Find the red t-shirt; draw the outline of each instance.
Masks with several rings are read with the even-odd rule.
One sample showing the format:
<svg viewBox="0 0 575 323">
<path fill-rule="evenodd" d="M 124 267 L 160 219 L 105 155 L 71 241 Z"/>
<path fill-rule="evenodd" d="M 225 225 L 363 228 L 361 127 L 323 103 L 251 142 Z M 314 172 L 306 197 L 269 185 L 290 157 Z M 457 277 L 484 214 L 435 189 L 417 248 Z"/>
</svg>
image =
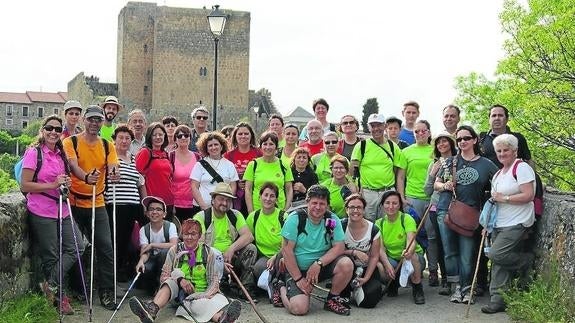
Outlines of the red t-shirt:
<svg viewBox="0 0 575 323">
<path fill-rule="evenodd" d="M 243 153 L 236 149 L 232 150 L 225 153 L 224 157 L 233 163 L 235 167 L 239 177 L 241 179 L 249 162 L 256 158 L 263 156 L 261 152 L 258 148 L 253 148 L 248 151 L 249 152 Z"/>
<path fill-rule="evenodd" d="M 307 148 L 309 151 L 311 156 L 318 154 L 324 151 L 324 145 L 323 141 L 320 141 L 316 144 L 312 144 L 308 141 L 305 141 L 299 145 L 300 147 Z"/>
<path fill-rule="evenodd" d="M 142 148 L 136 156 L 135 161 L 137 171 L 145 177 L 145 185 L 148 196 L 156 196 L 162 198 L 167 205 L 174 205 L 174 198 L 171 189 L 171 182 L 173 171 L 171 163 L 168 156 L 168 153 L 162 150 L 153 150 Z M 149 155 L 152 151 L 153 158 Z"/>
</svg>

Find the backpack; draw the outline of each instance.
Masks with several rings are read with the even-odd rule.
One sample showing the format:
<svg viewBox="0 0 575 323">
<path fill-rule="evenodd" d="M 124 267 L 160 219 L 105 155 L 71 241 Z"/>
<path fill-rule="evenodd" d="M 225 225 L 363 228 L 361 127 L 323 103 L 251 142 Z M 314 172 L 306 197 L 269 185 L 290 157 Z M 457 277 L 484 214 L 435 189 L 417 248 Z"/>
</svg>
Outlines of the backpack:
<svg viewBox="0 0 575 323">
<path fill-rule="evenodd" d="M 307 216 L 308 218 L 307 212 L 303 209 L 299 209 L 295 211 L 298 217 L 297 234 L 298 238 L 300 234 L 304 233 L 307 235 L 305 228 L 307 221 Z M 331 213 L 329 212 L 325 212 L 323 217 L 325 221 L 326 221 L 331 218 Z M 326 244 L 330 242 L 333 238 L 333 235 L 330 235 L 330 237 L 329 242 L 327 236 L 329 233 L 327 229 L 326 231 Z"/>
<path fill-rule="evenodd" d="M 416 238 L 416 242 L 425 250 L 428 248 L 429 244 L 427 234 L 424 227 L 422 227 L 417 234 Z M 421 222 L 421 218 L 414 209 L 410 207 L 407 213 L 414 219 L 416 224 L 416 228 L 419 228 Z M 405 232 L 405 226 L 404 221 L 405 213 L 401 212 L 401 224 Z"/>
<path fill-rule="evenodd" d="M 171 165 L 172 165 L 172 169 L 173 171 L 173 166 L 175 162 L 175 154 L 174 152 L 173 157 L 168 155 L 173 155 L 164 152 L 163 156 L 161 157 L 154 156 L 152 149 L 151 149 L 148 147 L 142 147 L 149 151 L 150 157 L 148 161 L 144 167 L 142 171 L 144 171 L 148 169 L 154 159 L 167 159 L 169 160 Z"/>
<path fill-rule="evenodd" d="M 373 241 L 375 237 L 379 231 L 379 228 L 374 224 L 372 224 L 372 226 L 370 238 L 370 243 L 373 243 Z M 341 221 L 342 227 L 344 232 L 346 232 L 347 227 L 349 220 L 348 222 L 348 218 L 346 218 Z"/>
<path fill-rule="evenodd" d="M 98 193 L 97 192 L 95 196 L 103 194 L 106 190 L 107 183 L 108 163 L 109 149 L 109 145 L 107 140 L 103 138 L 101 138 L 105 153 L 105 160 L 104 158 L 105 163 L 104 167 L 105 171 L 105 177 L 104 181 L 105 185 L 104 190 Z M 72 135 L 74 136 L 70 136 L 71 142 L 72 140 L 73 147 L 76 157 L 76 159 L 79 159 L 79 156 L 77 148 L 78 146 L 78 140 L 77 135 Z M 78 193 L 71 190 L 70 191 L 76 198 L 83 199 L 91 199 L 92 197 L 91 195 L 87 195 Z"/>
<path fill-rule="evenodd" d="M 210 226 L 212 222 L 212 208 L 210 207 L 204 211 L 204 225 L 206 232 Z M 237 218 L 236 214 L 230 209 L 226 211 L 226 214 L 228 219 L 231 223 L 234 228 L 236 226 Z"/>
<path fill-rule="evenodd" d="M 391 153 L 389 152 L 380 145 L 376 143 L 373 139 L 371 139 L 374 144 L 375 144 L 385 152 L 387 156 L 391 159 L 393 165 L 395 150 L 394 143 L 390 140 L 386 140 L 389 144 L 391 151 Z M 366 146 L 366 139 L 362 139 L 359 143 L 360 143 L 360 159 L 362 160 L 365 154 Z M 361 177 L 360 168 L 359 166 L 354 168 L 354 178 L 358 179 L 357 183 L 359 188 L 360 186 L 361 188 Z"/>
<path fill-rule="evenodd" d="M 282 173 L 285 179 L 286 169 L 284 165 L 280 158 L 279 160 L 280 168 Z M 253 169 L 254 177 L 256 172 L 257 166 L 257 159 L 255 159 L 253 160 L 254 164 Z"/>
<path fill-rule="evenodd" d="M 163 223 L 163 230 L 165 242 L 169 242 L 170 241 L 169 234 L 169 230 L 171 222 L 164 220 Z M 151 223 L 149 223 L 144 226 L 144 232 L 146 237 L 148 241 L 148 243 L 152 243 L 150 241 L 151 227 Z"/>
<path fill-rule="evenodd" d="M 43 162 L 43 157 L 41 145 L 37 145 L 35 148 L 37 153 L 36 163 L 36 167 L 33 174 L 32 182 L 38 182 L 38 174 L 42 166 Z M 14 170 L 15 178 L 21 188 L 22 181 L 23 156 L 14 166 Z M 59 198 L 48 194 L 44 192 L 40 192 L 40 194 L 45 196 L 55 201 L 59 201 Z M 65 172 L 69 175 L 69 166 L 67 160 L 63 157 Z M 29 193 L 21 191 L 25 198 Z"/>
<path fill-rule="evenodd" d="M 534 211 L 537 218 L 539 218 L 542 216 L 544 208 L 543 201 L 544 190 L 543 186 L 542 181 L 539 175 L 534 171 L 535 175 L 535 193 L 533 201 L 534 205 Z M 515 161 L 512 167 L 512 175 L 517 182 L 517 169 L 519 164 L 525 161 L 519 160 L 521 161 Z M 500 170 L 494 175 L 494 177 L 498 175 Z"/>
</svg>

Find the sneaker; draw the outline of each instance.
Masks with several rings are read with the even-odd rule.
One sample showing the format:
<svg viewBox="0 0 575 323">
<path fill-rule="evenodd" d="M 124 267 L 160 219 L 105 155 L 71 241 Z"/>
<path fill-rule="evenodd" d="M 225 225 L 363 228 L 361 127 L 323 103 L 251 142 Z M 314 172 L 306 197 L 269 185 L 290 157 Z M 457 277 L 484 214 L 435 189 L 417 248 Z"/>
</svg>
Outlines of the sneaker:
<svg viewBox="0 0 575 323">
<path fill-rule="evenodd" d="M 271 303 L 272 303 L 274 307 L 284 307 L 284 305 L 281 298 L 281 292 L 280 294 L 281 287 L 282 287 L 286 286 L 284 282 L 280 280 L 278 280 L 272 284 L 272 290 Z"/>
<path fill-rule="evenodd" d="M 74 311 L 72 307 L 71 306 L 69 298 L 67 296 L 63 296 L 62 301 L 60 304 L 60 309 L 63 315 L 73 315 L 74 313 Z"/>
<path fill-rule="evenodd" d="M 99 292 L 99 296 L 101 304 L 103 307 L 109 310 L 114 310 L 116 309 L 116 305 L 114 301 L 115 296 L 114 293 L 113 289 L 101 289 Z"/>
<path fill-rule="evenodd" d="M 430 271 L 429 276 L 429 286 L 434 287 L 440 286 L 439 285 L 439 279 L 437 271 Z"/>
<path fill-rule="evenodd" d="M 498 304 L 490 302 L 489 303 L 481 308 L 481 311 L 486 314 L 492 314 L 500 312 L 504 312 L 506 309 L 506 308 L 505 304 Z"/>
<path fill-rule="evenodd" d="M 445 283 L 440 289 L 438 293 L 439 295 L 448 296 L 452 294 L 453 293 L 452 288 L 452 283 Z"/>
<path fill-rule="evenodd" d="M 219 323 L 232 323 L 236 321 L 240 315 L 241 311 L 241 304 L 238 300 L 233 300 L 224 310 L 221 316 L 220 315 Z"/>
<path fill-rule="evenodd" d="M 159 310 L 159 306 L 152 302 L 141 302 L 138 298 L 134 296 L 134 297 L 130 298 L 129 302 L 130 308 L 135 315 L 139 317 L 140 321 L 144 323 L 153 323 Z"/>
<path fill-rule="evenodd" d="M 424 304 L 425 304 L 425 297 L 424 295 L 422 283 L 418 283 L 420 284 L 413 284 L 412 288 L 412 292 L 414 303 L 419 305 Z"/>
<path fill-rule="evenodd" d="M 463 299 L 463 296 L 461 292 L 461 288 L 458 284 L 458 286 L 456 286 L 455 291 L 451 296 L 450 298 L 450 302 L 459 303 L 461 303 Z"/>
<path fill-rule="evenodd" d="M 341 315 L 346 315 L 346 316 L 350 315 L 350 310 L 349 301 L 346 299 L 340 296 L 333 296 L 324 303 L 324 309 L 335 313 Z"/>
<path fill-rule="evenodd" d="M 461 303 L 468 304 L 474 304 L 474 299 L 472 297 L 472 293 L 468 291 L 469 292 L 464 293 L 464 295 L 462 299 Z"/>
</svg>

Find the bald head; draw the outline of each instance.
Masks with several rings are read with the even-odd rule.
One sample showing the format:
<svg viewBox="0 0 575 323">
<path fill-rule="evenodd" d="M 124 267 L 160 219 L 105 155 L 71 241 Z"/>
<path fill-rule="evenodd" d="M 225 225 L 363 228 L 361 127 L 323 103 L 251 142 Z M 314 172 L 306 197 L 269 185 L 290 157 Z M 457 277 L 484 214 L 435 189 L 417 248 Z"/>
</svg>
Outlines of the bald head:
<svg viewBox="0 0 575 323">
<path fill-rule="evenodd" d="M 307 131 L 309 142 L 312 144 L 316 144 L 322 140 L 323 134 L 323 127 L 319 120 L 313 119 L 308 122 L 306 128 L 307 126 Z"/>
</svg>

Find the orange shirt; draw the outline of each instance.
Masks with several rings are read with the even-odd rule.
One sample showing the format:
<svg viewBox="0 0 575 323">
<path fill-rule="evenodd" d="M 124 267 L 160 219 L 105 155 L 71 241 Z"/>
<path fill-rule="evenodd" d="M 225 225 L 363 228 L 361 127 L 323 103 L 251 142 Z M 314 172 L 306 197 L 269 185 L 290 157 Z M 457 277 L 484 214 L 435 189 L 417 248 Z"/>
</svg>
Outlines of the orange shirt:
<svg viewBox="0 0 575 323">
<path fill-rule="evenodd" d="M 92 143 L 88 143 L 85 139 L 83 135 L 78 135 L 77 156 L 74 149 L 72 141 L 70 137 L 63 140 L 64 150 L 69 160 L 73 160 L 78 159 L 78 164 L 86 173 L 91 173 L 95 168 L 101 173 L 96 184 L 96 207 L 101 207 L 105 206 L 103 192 L 105 188 L 105 175 L 107 171 L 105 168 L 106 163 L 109 166 L 118 164 L 118 159 L 114 144 L 108 141 L 108 159 L 105 163 L 105 149 L 101 138 Z M 92 186 L 84 182 L 84 178 L 78 178 L 73 174 L 71 174 L 72 181 L 70 199 L 71 205 L 84 208 L 92 208 Z M 86 196 L 86 199 L 76 197 L 73 193 L 78 193 Z"/>
</svg>

